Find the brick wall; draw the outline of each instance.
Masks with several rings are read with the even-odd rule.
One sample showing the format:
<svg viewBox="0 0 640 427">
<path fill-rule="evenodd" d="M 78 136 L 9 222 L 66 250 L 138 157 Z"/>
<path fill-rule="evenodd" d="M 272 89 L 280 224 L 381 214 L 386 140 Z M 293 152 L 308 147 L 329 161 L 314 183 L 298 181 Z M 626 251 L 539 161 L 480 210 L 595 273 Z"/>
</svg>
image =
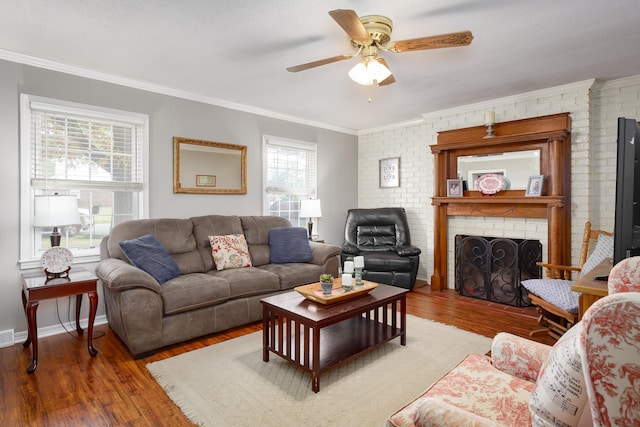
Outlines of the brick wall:
<svg viewBox="0 0 640 427">
<path fill-rule="evenodd" d="M 431 113 L 424 114 L 421 121 L 413 121 L 389 127 L 362 131 L 359 136 L 359 207 L 403 206 L 407 210 L 413 243 L 423 249 L 419 278 L 429 280 L 433 270 L 433 209 L 431 205 L 434 172 L 433 159 L 429 146 L 436 143 L 438 131 L 483 125 L 485 111 L 494 110 L 498 122 L 521 119 L 565 112 L 571 113 L 572 121 L 572 207 L 572 260 L 577 263 L 584 223 L 589 218 L 597 228 L 613 230 L 614 213 L 617 116 L 640 118 L 640 76 L 604 82 L 590 80 Z M 450 217 L 449 222 L 449 248 L 453 251 L 455 234 L 480 234 L 490 236 L 539 239 L 545 249 L 542 260 L 546 260 L 547 226 L 545 219 L 529 219 L 462 217 Z M 378 160 L 388 157 L 400 157 L 400 187 L 380 189 L 378 183 Z M 449 256 L 448 287 L 453 287 L 453 257 Z"/>
</svg>

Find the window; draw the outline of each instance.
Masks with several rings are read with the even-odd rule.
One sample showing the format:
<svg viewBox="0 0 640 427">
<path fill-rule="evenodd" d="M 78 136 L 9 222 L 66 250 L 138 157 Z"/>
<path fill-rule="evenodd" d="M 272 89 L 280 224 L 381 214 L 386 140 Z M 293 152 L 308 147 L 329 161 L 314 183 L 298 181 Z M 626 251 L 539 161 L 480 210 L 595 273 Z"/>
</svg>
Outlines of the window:
<svg viewBox="0 0 640 427">
<path fill-rule="evenodd" d="M 317 145 L 312 143 L 288 140 L 269 136 L 264 136 L 264 171 L 265 199 L 264 211 L 266 215 L 280 216 L 288 219 L 295 226 L 305 226 L 307 220 L 299 217 L 300 205 L 300 200 L 307 198 L 316 198 L 317 192 Z"/>
<path fill-rule="evenodd" d="M 109 234 L 112 226 L 121 222 L 146 217 L 146 162 L 148 142 L 148 116 L 139 114 L 65 102 L 22 94 L 21 102 L 21 268 L 34 267 L 44 251 L 50 247 L 49 236 L 52 229 L 33 228 L 34 197 L 40 195 L 61 194 L 77 196 L 80 223 L 63 227 L 59 230 L 62 236 L 61 246 L 69 248 L 77 259 L 95 260 L 99 252 L 99 244 L 103 237 Z"/>
</svg>

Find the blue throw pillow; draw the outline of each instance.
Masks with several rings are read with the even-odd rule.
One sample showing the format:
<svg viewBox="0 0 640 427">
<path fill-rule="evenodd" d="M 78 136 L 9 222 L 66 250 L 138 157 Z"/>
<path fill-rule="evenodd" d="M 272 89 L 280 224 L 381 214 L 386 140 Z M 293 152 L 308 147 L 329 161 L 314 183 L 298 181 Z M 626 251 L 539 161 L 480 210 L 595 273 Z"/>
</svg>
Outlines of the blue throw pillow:
<svg viewBox="0 0 640 427">
<path fill-rule="evenodd" d="M 161 284 L 180 275 L 181 273 L 177 264 L 154 235 L 149 234 L 138 238 L 119 242 L 120 246 L 127 257 L 132 264 L 146 272 L 152 276 Z"/>
<path fill-rule="evenodd" d="M 274 264 L 295 263 L 304 263 L 310 261 L 312 257 L 312 253 L 307 236 L 307 229 L 299 227 L 281 227 L 269 229 L 270 262 Z"/>
</svg>

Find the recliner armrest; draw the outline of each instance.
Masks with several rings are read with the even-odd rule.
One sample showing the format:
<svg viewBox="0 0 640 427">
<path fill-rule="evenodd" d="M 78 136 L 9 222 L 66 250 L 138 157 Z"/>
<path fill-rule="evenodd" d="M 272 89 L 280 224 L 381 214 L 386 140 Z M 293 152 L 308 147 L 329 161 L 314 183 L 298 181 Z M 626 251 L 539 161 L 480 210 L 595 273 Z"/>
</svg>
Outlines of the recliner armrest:
<svg viewBox="0 0 640 427">
<path fill-rule="evenodd" d="M 397 246 L 396 249 L 396 253 L 400 256 L 416 256 L 421 254 L 421 249 L 417 247 L 413 246 Z"/>
<path fill-rule="evenodd" d="M 346 242 L 344 242 L 342 246 L 342 252 L 345 254 L 356 255 L 360 254 L 360 250 L 356 245 Z"/>
</svg>

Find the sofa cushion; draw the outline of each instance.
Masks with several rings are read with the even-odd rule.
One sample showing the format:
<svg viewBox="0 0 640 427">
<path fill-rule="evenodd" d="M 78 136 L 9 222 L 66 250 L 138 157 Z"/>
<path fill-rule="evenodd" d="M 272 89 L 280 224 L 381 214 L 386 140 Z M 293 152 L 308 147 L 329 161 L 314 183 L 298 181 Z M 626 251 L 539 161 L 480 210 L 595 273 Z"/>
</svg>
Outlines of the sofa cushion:
<svg viewBox="0 0 640 427">
<path fill-rule="evenodd" d="M 319 277 L 323 272 L 321 266 L 315 264 L 305 263 L 289 263 L 287 264 L 269 264 L 261 266 L 259 268 L 270 272 L 276 275 L 279 279 L 280 284 L 279 287 L 282 290 L 288 290 L 301 285 L 317 282 L 319 281 Z"/>
<path fill-rule="evenodd" d="M 196 244 L 193 232 L 193 223 L 187 219 L 160 218 L 156 219 L 146 219 L 126 221 L 117 225 L 112 228 L 108 237 L 104 243 L 105 254 L 110 258 L 114 258 L 129 261 L 119 244 L 120 241 L 135 239 L 144 235 L 153 234 L 177 263 L 183 274 L 208 271 L 203 267 L 201 256 L 196 250 Z M 209 249 L 209 260 L 211 258 Z"/>
<path fill-rule="evenodd" d="M 305 263 L 311 260 L 312 253 L 307 236 L 307 230 L 300 227 L 277 227 L 269 230 L 270 262 L 275 264 L 296 263 Z"/>
<path fill-rule="evenodd" d="M 261 269 L 261 268 L 250 267 L 248 268 L 234 269 L 219 271 L 212 270 L 209 274 L 215 277 L 224 279 L 229 283 L 230 295 L 230 299 L 236 299 L 243 298 L 255 295 L 266 295 L 280 291 L 280 282 L 278 276 L 270 272 Z"/>
<path fill-rule="evenodd" d="M 120 241 L 119 245 L 131 263 L 151 275 L 161 284 L 180 275 L 181 271 L 174 260 L 154 235 L 149 234 L 135 239 Z"/>
<path fill-rule="evenodd" d="M 587 391 L 579 353 L 581 324 L 578 323 L 563 335 L 553 347 L 547 361 L 542 367 L 538 376 L 535 387 L 531 394 L 529 401 L 529 407 L 534 425 L 555 426 L 585 426 L 592 425 L 590 408 L 587 404 Z"/>
<path fill-rule="evenodd" d="M 425 398 L 443 401 L 463 411 L 468 411 L 502 426 L 531 425 L 527 402 L 534 385 L 532 382 L 521 379 L 495 369 L 491 364 L 488 357 L 476 354 L 469 354 L 454 368 L 430 387 L 418 398 L 388 418 L 387 425 L 396 426 L 406 426 L 421 425 L 414 422 L 423 418 L 419 412 Z M 432 425 L 446 425 L 445 420 L 431 420 Z"/>
<path fill-rule="evenodd" d="M 209 236 L 229 235 L 234 234 L 242 234 L 243 230 L 239 216 L 217 215 L 208 215 L 206 216 L 191 217 L 190 220 L 193 225 L 193 233 L 198 254 L 204 267 L 203 272 L 208 272 L 216 268 L 213 260 Z"/>
<path fill-rule="evenodd" d="M 282 227 L 291 227 L 291 223 L 286 218 L 274 216 L 241 216 L 240 218 L 244 234 L 247 241 L 252 259 L 252 266 L 259 266 L 271 263 L 270 262 L 269 237 L 269 230 L 273 228 Z"/>
<path fill-rule="evenodd" d="M 203 273 L 191 273 L 193 274 L 182 275 L 166 282 L 161 290 L 161 295 L 163 302 L 163 315 L 171 315 L 213 305 L 219 304 L 229 300 L 231 295 L 229 282 L 225 279 L 216 277 Z"/>
<path fill-rule="evenodd" d="M 247 243 L 243 234 L 231 234 L 233 235 L 209 236 L 209 239 L 216 270 L 221 271 L 226 269 L 230 269 L 248 267 L 252 267 L 251 258 L 248 249 Z"/>
</svg>

